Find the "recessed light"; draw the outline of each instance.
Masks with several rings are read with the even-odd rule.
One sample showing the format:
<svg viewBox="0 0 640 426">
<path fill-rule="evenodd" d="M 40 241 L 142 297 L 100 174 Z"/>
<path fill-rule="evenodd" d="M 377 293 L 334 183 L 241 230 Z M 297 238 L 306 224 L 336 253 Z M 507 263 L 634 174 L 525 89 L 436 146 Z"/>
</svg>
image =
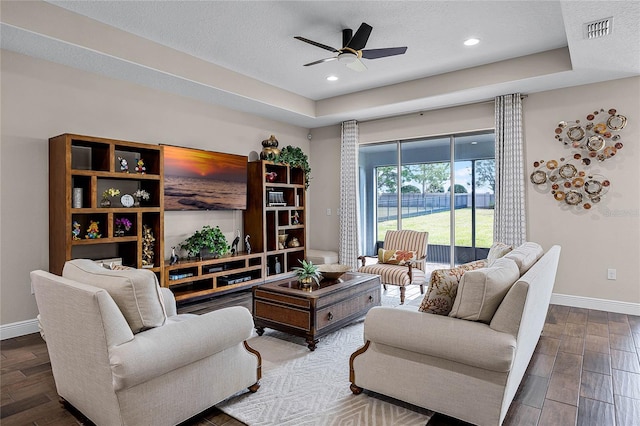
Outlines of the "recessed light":
<svg viewBox="0 0 640 426">
<path fill-rule="evenodd" d="M 326 78 L 329 81 L 337 81 L 338 79 L 338 77 L 334 75 L 331 75 Z"/>
<path fill-rule="evenodd" d="M 472 140 L 471 145 L 476 145 L 479 143 L 477 141 L 473 141 Z"/>
<path fill-rule="evenodd" d="M 472 46 L 478 44 L 480 40 L 475 38 L 470 38 L 464 41 L 464 45 L 468 46 Z"/>
</svg>

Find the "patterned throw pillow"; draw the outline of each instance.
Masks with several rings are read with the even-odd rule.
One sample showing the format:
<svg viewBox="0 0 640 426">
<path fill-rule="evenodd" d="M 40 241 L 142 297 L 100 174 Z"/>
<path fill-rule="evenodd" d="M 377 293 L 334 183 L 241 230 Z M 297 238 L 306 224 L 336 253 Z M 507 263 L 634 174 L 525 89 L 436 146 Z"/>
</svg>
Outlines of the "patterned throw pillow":
<svg viewBox="0 0 640 426">
<path fill-rule="evenodd" d="M 432 272 L 428 290 L 418 311 L 440 315 L 448 315 L 452 309 L 457 293 L 459 283 L 464 273 L 468 271 L 486 267 L 488 263 L 484 260 L 480 260 L 464 264 L 452 269 L 439 269 Z"/>
<path fill-rule="evenodd" d="M 400 250 L 385 250 L 381 248 L 378 252 L 378 259 L 379 263 L 400 265 L 404 265 L 411 262 L 416 260 L 416 251 Z"/>
<path fill-rule="evenodd" d="M 512 251 L 513 247 L 504 243 L 499 242 L 495 242 L 490 248 L 487 258 L 488 265 L 490 266 L 498 259 L 502 257 L 511 251 Z"/>
</svg>

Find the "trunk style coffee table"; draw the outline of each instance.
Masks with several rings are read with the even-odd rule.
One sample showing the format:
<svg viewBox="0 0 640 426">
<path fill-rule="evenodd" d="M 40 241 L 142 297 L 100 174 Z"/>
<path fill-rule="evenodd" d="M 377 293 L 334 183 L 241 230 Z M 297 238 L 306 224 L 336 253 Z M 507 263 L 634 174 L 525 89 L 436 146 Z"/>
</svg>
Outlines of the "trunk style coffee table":
<svg viewBox="0 0 640 426">
<path fill-rule="evenodd" d="M 381 283 L 378 275 L 348 272 L 337 280 L 322 280 L 319 286 L 315 283 L 308 289 L 301 287 L 296 278 L 285 279 L 265 284 L 253 288 L 253 305 L 254 321 L 258 335 L 262 335 L 266 327 L 305 337 L 308 347 L 311 351 L 315 350 L 319 337 L 340 328 L 365 315 L 371 307 L 381 305 Z"/>
</svg>

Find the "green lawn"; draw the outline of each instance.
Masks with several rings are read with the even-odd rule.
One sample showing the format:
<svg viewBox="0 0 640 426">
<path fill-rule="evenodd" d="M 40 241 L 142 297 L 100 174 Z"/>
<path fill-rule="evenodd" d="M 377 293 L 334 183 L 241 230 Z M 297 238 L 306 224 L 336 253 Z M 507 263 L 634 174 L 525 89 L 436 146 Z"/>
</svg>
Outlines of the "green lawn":
<svg viewBox="0 0 640 426">
<path fill-rule="evenodd" d="M 429 232 L 428 243 L 436 245 L 450 245 L 450 211 L 436 213 L 402 219 L 403 229 L 406 229 Z M 476 212 L 476 247 L 484 247 L 489 248 L 493 242 L 493 227 L 494 209 L 478 209 Z M 456 246 L 471 247 L 471 208 L 459 209 L 455 211 Z M 394 230 L 397 226 L 397 221 L 391 220 L 378 223 L 378 240 L 382 241 L 387 230 Z"/>
</svg>

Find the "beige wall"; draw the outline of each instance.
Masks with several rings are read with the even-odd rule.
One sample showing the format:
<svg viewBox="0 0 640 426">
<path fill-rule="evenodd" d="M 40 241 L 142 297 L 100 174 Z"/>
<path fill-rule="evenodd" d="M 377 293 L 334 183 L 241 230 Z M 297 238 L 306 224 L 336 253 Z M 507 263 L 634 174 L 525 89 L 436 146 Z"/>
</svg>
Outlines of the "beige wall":
<svg viewBox="0 0 640 426">
<path fill-rule="evenodd" d="M 615 309 L 616 302 L 621 302 L 622 310 L 629 309 L 628 303 L 640 304 L 640 223 L 640 149 L 637 143 L 640 139 L 640 77 L 532 94 L 524 102 L 524 115 L 527 181 L 534 160 L 557 158 L 569 155 L 569 150 L 555 140 L 553 132 L 558 121 L 584 118 L 591 110 L 615 108 L 630 119 L 622 134 L 626 146 L 615 158 L 594 165 L 592 170 L 606 175 L 612 182 L 611 190 L 602 204 L 588 212 L 565 211 L 549 194 L 540 194 L 527 182 L 528 239 L 537 241 L 546 248 L 559 243 L 563 249 L 554 294 L 570 296 L 562 298 L 562 302 L 584 304 L 591 298 L 613 302 L 606 305 L 607 309 Z M 367 143 L 493 128 L 494 115 L 492 102 L 360 123 L 359 129 L 361 143 Z M 310 229 L 311 246 L 317 245 L 324 249 L 337 250 L 338 221 L 323 217 L 324 206 L 333 206 L 339 202 L 339 182 L 334 181 L 339 168 L 337 161 L 332 173 L 326 168 L 321 175 L 315 175 L 313 183 L 316 189 L 321 188 L 322 195 L 313 197 L 315 202 L 321 198 L 323 205 L 311 211 L 311 221 L 315 226 Z M 340 153 L 340 127 L 314 129 L 311 150 L 313 161 L 328 163 Z M 617 268 L 617 281 L 607 280 L 607 268 Z"/>
<path fill-rule="evenodd" d="M 36 269 L 48 269 L 48 138 L 66 132 L 150 143 L 165 143 L 244 155 L 262 149 L 260 142 L 275 133 L 281 145 L 300 146 L 305 152 L 309 152 L 308 130 L 126 83 L 3 50 L 1 60 L 2 114 L 0 180 L 2 200 L 0 207 L 1 242 L 0 255 L 1 325 L 34 319 L 37 313 L 35 300 L 30 292 L 29 271 Z M 167 212 L 165 218 L 166 258 L 171 247 L 204 224 L 219 225 L 230 242 L 235 235 L 235 229 L 242 228 L 242 214 L 238 212 Z"/>
</svg>

